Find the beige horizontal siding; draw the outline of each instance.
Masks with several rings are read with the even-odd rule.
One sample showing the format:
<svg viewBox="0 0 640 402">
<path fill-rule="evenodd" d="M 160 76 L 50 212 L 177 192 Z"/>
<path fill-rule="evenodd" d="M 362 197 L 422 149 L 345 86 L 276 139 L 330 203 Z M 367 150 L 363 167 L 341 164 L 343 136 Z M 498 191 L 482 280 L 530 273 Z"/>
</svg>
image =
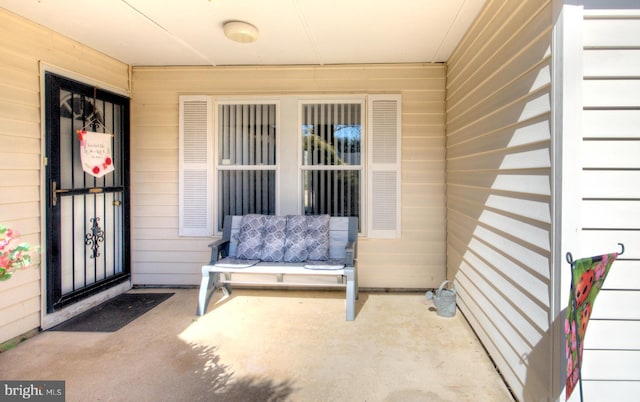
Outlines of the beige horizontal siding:
<svg viewBox="0 0 640 402">
<path fill-rule="evenodd" d="M 540 16 L 540 10 L 548 6 L 548 1 L 542 0 L 530 0 L 517 2 L 503 1 L 488 1 L 484 9 L 450 59 L 448 63 L 447 96 L 457 100 L 461 96 L 469 96 L 479 90 L 480 86 L 468 90 L 466 82 L 472 80 L 478 83 L 484 82 L 488 77 L 496 75 L 501 68 L 492 69 L 488 65 L 500 66 L 507 64 L 507 60 L 531 57 L 523 52 L 535 43 L 538 37 L 551 28 Z M 529 67 L 538 62 L 539 58 L 533 62 L 529 63 Z M 490 59 L 496 63 L 486 63 Z M 515 36 L 515 32 L 523 33 Z"/>
<path fill-rule="evenodd" d="M 41 213 L 42 191 L 40 183 L 42 174 L 41 89 L 40 67 L 42 63 L 73 72 L 76 78 L 83 76 L 125 92 L 128 87 L 128 66 L 4 10 L 0 8 L 0 145 L 0 223 L 10 226 L 21 234 L 21 240 L 31 244 L 35 253 L 33 266 L 14 275 L 10 281 L 0 282 L 0 343 L 39 327 L 41 316 L 41 301 L 46 297 L 41 292 L 41 282 L 45 279 L 39 263 L 41 258 L 37 254 L 37 247 L 41 242 Z"/>
<path fill-rule="evenodd" d="M 552 208 L 551 187 L 551 30 L 553 23 L 551 1 L 496 0 L 487 2 L 482 13 L 451 57 L 448 65 L 447 88 L 447 276 L 454 280 L 459 292 L 458 303 L 514 393 L 519 400 L 551 400 L 551 347 L 550 324 Z"/>
<path fill-rule="evenodd" d="M 134 282 L 138 284 L 197 284 L 200 280 L 200 268 L 208 259 L 208 244 L 212 239 L 178 238 L 178 96 L 188 94 L 200 94 L 216 96 L 243 95 L 251 96 L 357 94 L 391 93 L 402 94 L 402 181 L 402 240 L 361 239 L 358 252 L 359 282 L 361 287 L 402 288 L 426 288 L 438 286 L 445 276 L 445 201 L 444 190 L 445 148 L 445 89 L 446 67 L 440 64 L 409 64 L 403 65 L 303 66 L 259 67 L 207 67 L 133 68 L 133 190 Z"/>
</svg>

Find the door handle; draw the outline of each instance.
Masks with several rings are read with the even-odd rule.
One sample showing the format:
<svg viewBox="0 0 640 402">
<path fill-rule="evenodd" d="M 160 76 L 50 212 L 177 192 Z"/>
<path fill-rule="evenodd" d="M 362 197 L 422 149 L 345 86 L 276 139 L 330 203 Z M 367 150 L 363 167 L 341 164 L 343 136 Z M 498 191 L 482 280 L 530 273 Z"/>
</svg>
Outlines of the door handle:
<svg viewBox="0 0 640 402">
<path fill-rule="evenodd" d="M 52 206 L 55 207 L 57 206 L 57 198 L 58 198 L 57 194 L 69 192 L 69 190 L 65 189 L 57 189 L 57 182 L 53 180 L 52 185 Z"/>
</svg>

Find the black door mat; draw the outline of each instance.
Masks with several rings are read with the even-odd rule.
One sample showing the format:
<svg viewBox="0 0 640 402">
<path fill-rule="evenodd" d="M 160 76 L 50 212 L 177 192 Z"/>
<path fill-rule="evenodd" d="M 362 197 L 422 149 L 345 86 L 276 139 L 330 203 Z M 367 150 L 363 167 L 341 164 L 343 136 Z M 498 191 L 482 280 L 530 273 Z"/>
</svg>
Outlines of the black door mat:
<svg viewBox="0 0 640 402">
<path fill-rule="evenodd" d="M 115 332 L 142 315 L 173 295 L 175 293 L 124 293 L 97 306 L 50 329 L 50 331 L 85 332 Z"/>
</svg>

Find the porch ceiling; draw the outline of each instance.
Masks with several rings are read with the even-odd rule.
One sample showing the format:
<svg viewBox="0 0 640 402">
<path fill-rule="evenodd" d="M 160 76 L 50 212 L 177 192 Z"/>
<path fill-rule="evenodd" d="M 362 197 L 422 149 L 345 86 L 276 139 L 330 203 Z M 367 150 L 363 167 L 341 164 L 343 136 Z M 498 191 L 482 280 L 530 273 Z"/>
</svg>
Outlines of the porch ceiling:
<svg viewBox="0 0 640 402">
<path fill-rule="evenodd" d="M 368 63 L 445 62 L 484 6 L 485 0 L 167 0 L 27 0 L 0 0 L 0 6 L 133 66 L 204 65 L 275 65 L 304 64 L 308 65 Z M 231 20 L 243 20 L 255 25 L 259 32 L 259 40 L 250 44 L 241 44 L 229 41 L 223 33 L 223 23 Z"/>
</svg>

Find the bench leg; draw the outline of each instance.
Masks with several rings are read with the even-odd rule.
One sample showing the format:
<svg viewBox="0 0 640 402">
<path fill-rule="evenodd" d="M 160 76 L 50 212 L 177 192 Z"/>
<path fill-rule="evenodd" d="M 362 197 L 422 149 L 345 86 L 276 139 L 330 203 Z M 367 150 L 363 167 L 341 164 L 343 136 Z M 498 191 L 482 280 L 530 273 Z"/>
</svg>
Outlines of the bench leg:
<svg viewBox="0 0 640 402">
<path fill-rule="evenodd" d="M 225 283 L 222 287 L 219 280 L 221 274 L 217 272 L 212 272 L 207 270 L 203 270 L 203 275 L 200 286 L 199 293 L 197 311 L 198 316 L 204 315 L 210 299 L 217 289 L 221 288 L 224 296 L 229 297 L 232 292 L 230 283 Z M 228 274 L 224 274 L 228 281 Z"/>
<path fill-rule="evenodd" d="M 197 311 L 197 315 L 199 316 L 203 315 L 206 311 L 206 309 L 210 295 L 209 289 L 211 288 L 216 278 L 216 274 L 213 275 L 208 271 L 203 270 L 199 293 Z M 211 292 L 211 293 L 215 290 L 215 286 Z"/>
<path fill-rule="evenodd" d="M 232 291 L 231 284 L 227 282 L 231 280 L 231 274 L 225 273 L 224 272 L 225 280 L 227 281 L 222 287 L 223 296 L 228 297 L 231 295 Z"/>
<path fill-rule="evenodd" d="M 346 292 L 346 321 L 353 321 L 355 318 L 355 301 L 358 296 L 358 290 L 356 272 L 354 268 L 349 269 L 345 269 L 346 279 L 347 277 Z"/>
</svg>

